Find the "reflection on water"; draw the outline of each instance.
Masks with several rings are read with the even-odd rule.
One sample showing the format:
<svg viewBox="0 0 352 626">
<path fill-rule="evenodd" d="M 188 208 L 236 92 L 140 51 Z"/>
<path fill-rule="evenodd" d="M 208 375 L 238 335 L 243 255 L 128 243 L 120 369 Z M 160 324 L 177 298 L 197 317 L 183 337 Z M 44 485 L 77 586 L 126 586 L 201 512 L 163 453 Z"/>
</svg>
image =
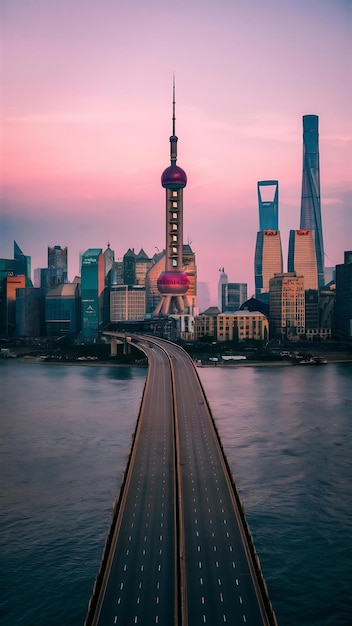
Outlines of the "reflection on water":
<svg viewBox="0 0 352 626">
<path fill-rule="evenodd" d="M 110 522 L 111 506 L 117 494 L 130 447 L 144 385 L 146 368 L 50 365 L 0 361 L 2 390 L 0 430 L 1 554 L 6 576 L 0 601 L 0 614 L 3 626 L 21 623 L 27 626 L 72 626 L 83 623 Z M 321 368 L 260 367 L 202 368 L 198 370 L 209 400 L 230 464 L 233 469 L 280 626 L 346 626 L 350 624 L 351 609 L 350 592 L 352 581 L 351 516 L 352 454 L 352 364 L 330 365 Z"/>
<path fill-rule="evenodd" d="M 352 551 L 350 539 L 352 531 L 351 505 L 352 499 L 352 364 L 331 364 L 323 368 L 245 368 L 217 370 L 204 368 L 199 370 L 230 464 L 236 475 L 237 485 L 241 495 L 279 623 L 288 626 L 302 625 L 311 626 L 348 625 L 351 614 L 350 589 L 352 581 L 351 559 Z"/>
</svg>

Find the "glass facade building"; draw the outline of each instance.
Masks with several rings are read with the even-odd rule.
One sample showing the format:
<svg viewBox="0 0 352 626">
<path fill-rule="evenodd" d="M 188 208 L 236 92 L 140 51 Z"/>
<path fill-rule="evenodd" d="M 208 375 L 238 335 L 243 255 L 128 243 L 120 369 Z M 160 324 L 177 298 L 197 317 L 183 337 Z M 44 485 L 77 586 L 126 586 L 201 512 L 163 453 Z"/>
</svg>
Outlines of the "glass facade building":
<svg viewBox="0 0 352 626">
<path fill-rule="evenodd" d="M 18 288 L 16 294 L 16 335 L 20 337 L 40 337 L 45 335 L 44 314 L 44 301 L 45 293 L 43 289 L 31 287 L 33 288 Z"/>
<path fill-rule="evenodd" d="M 14 241 L 14 257 L 15 271 L 15 275 L 19 276 L 20 275 L 24 275 L 26 278 L 26 286 L 32 286 L 31 281 L 31 257 L 24 255 L 21 249 L 18 245 L 16 241 Z"/>
<path fill-rule="evenodd" d="M 270 338 L 289 339 L 299 339 L 305 332 L 305 299 L 304 280 L 302 276 L 297 276 L 294 272 L 278 274 L 270 279 L 269 310 L 269 316 Z"/>
<path fill-rule="evenodd" d="M 352 336 L 352 251 L 346 251 L 344 254 L 344 263 L 336 266 L 336 295 L 335 308 L 336 330 L 337 334 L 342 337 L 351 338 Z"/>
<path fill-rule="evenodd" d="M 101 248 L 93 248 L 88 250 L 82 255 L 81 268 L 81 306 L 82 310 L 81 333 L 83 339 L 95 339 L 102 325 L 103 319 L 103 300 L 105 280 L 104 271 L 104 259 Z"/>
<path fill-rule="evenodd" d="M 269 302 L 269 282 L 275 273 L 283 273 L 283 265 L 282 250 L 280 232 L 276 230 L 264 230 L 257 233 L 255 253 L 255 295 L 257 299 L 265 302 Z"/>
<path fill-rule="evenodd" d="M 56 246 L 52 247 L 48 247 L 48 288 L 58 284 L 66 283 L 68 279 L 68 275 L 67 271 L 68 265 L 68 251 L 67 247 L 63 248 L 60 246 Z"/>
<path fill-rule="evenodd" d="M 305 115 L 303 118 L 303 164 L 302 185 L 301 202 L 300 229 L 305 230 L 313 230 L 315 238 L 315 250 L 317 262 L 318 284 L 319 289 L 324 286 L 324 251 L 321 212 L 320 183 L 319 149 L 318 134 L 318 121 L 319 119 L 317 115 Z"/>
<path fill-rule="evenodd" d="M 45 303 L 45 316 L 46 332 L 47 336 L 76 335 L 80 329 L 80 290 L 79 283 L 65 283 L 67 284 L 58 285 L 48 290 L 46 294 Z"/>
<path fill-rule="evenodd" d="M 278 230 L 278 180 L 266 180 L 264 181 L 258 181 L 257 186 L 259 213 L 259 231 L 270 230 Z"/>
<path fill-rule="evenodd" d="M 247 283 L 235 283 L 229 282 L 222 285 L 222 291 L 221 312 L 234 312 L 239 310 L 241 306 L 247 299 Z"/>
<path fill-rule="evenodd" d="M 317 265 L 315 247 L 314 232 L 310 230 L 291 230 L 289 237 L 288 260 L 288 272 L 296 272 L 297 275 L 302 275 L 304 278 L 304 282 L 305 290 L 318 290 L 318 282 Z"/>
<path fill-rule="evenodd" d="M 18 290 L 26 288 L 26 276 L 22 275 L 13 276 L 9 275 L 3 279 L 3 326 L 5 335 L 14 335 L 16 327 L 16 295 Z"/>
</svg>

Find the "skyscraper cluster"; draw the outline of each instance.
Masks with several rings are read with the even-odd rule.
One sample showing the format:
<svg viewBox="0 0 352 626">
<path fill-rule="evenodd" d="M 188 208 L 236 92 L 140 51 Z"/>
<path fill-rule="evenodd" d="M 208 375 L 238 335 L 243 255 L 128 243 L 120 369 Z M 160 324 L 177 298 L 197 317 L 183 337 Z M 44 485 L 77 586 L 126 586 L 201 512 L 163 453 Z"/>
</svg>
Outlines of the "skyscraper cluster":
<svg viewBox="0 0 352 626">
<path fill-rule="evenodd" d="M 287 260 L 287 272 L 284 271 L 279 219 L 279 182 L 275 180 L 262 180 L 257 183 L 259 222 L 254 255 L 255 297 L 247 301 L 247 283 L 230 282 L 224 268 L 219 268 L 218 305 L 198 315 L 197 304 L 197 272 L 195 255 L 189 244 L 183 243 L 183 191 L 187 183 L 186 172 L 177 165 L 177 137 L 175 133 L 175 83 L 173 85 L 172 134 L 170 138 L 170 164 L 162 174 L 161 183 L 165 191 L 165 249 L 149 257 L 142 248 L 137 254 L 132 247 L 117 261 L 109 242 L 105 251 L 100 248 L 88 248 L 81 257 L 81 276 L 69 283 L 67 271 L 68 249 L 57 245 L 48 248 L 48 266 L 34 271 L 34 287 L 31 281 L 31 261 L 14 241 L 14 259 L 0 259 L 0 334 L 7 336 L 80 336 L 82 340 L 95 341 L 102 329 L 130 321 L 172 319 L 178 329 L 178 335 L 189 339 L 214 334 L 221 340 L 276 337 L 285 339 L 306 338 L 328 338 L 332 332 L 347 337 L 352 337 L 352 252 L 346 251 L 343 264 L 336 266 L 336 281 L 326 286 L 324 278 L 324 252 L 320 196 L 318 117 L 310 114 L 303 117 L 303 161 L 300 227 L 290 230 Z"/>
</svg>

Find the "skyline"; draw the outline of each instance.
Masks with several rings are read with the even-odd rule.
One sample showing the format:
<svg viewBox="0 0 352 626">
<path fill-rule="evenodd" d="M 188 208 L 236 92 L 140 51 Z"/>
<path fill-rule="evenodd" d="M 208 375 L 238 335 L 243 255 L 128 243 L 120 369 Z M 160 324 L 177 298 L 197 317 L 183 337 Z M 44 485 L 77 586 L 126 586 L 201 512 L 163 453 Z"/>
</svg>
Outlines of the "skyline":
<svg viewBox="0 0 352 626">
<path fill-rule="evenodd" d="M 70 281 L 79 271 L 79 254 L 92 247 L 106 248 L 109 241 L 118 259 L 130 248 L 143 249 L 151 256 L 165 245 L 165 198 L 160 178 L 169 161 L 169 139 L 171 127 L 173 71 L 176 77 L 176 133 L 178 137 L 178 165 L 187 172 L 188 182 L 184 195 L 184 243 L 190 242 L 196 256 L 199 282 L 208 282 L 212 302 L 217 302 L 218 268 L 224 267 L 230 282 L 247 282 L 249 298 L 254 292 L 254 251 L 259 222 L 257 182 L 270 179 L 279 181 L 279 224 L 286 272 L 289 230 L 299 228 L 302 173 L 303 115 L 318 114 L 322 221 L 327 267 L 342 263 L 344 250 L 352 249 L 352 149 L 351 110 L 352 6 L 349 1 L 316 0 L 289 2 L 278 0 L 240 2 L 181 0 L 175 8 L 153 0 L 147 6 L 136 0 L 123 7 L 109 0 L 79 3 L 32 0 L 15 4 L 5 0 L 1 3 L 1 121 L 0 154 L 1 216 L 0 257 L 12 258 L 14 239 L 32 260 L 32 269 L 47 266 L 47 246 L 68 246 Z"/>
</svg>

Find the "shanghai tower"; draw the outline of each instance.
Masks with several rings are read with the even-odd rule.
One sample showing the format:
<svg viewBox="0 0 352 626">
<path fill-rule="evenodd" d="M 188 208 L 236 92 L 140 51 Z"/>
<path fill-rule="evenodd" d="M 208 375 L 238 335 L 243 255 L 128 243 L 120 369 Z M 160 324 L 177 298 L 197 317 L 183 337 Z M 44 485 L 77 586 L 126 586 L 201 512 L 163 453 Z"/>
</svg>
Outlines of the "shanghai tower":
<svg viewBox="0 0 352 626">
<path fill-rule="evenodd" d="M 319 149 L 318 138 L 318 116 L 314 115 L 305 115 L 303 118 L 303 165 L 302 188 L 301 204 L 300 229 L 313 231 L 314 235 L 317 264 L 318 278 L 318 289 L 324 287 L 324 251 L 322 227 L 321 214 L 320 189 Z"/>
</svg>

